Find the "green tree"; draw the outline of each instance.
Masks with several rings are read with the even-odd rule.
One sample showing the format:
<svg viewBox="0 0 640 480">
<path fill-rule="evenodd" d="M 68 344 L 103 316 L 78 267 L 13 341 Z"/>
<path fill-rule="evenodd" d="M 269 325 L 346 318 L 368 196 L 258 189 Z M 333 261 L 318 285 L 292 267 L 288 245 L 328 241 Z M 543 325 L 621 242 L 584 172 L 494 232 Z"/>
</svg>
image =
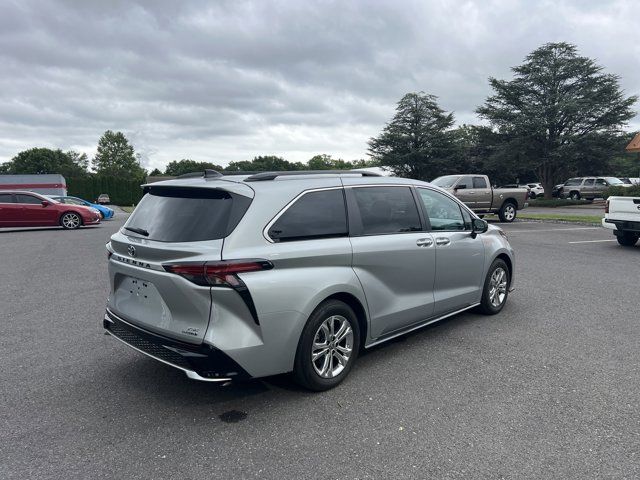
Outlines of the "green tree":
<svg viewBox="0 0 640 480">
<path fill-rule="evenodd" d="M 501 140 L 497 144 L 502 156 L 517 159 L 520 167 L 534 172 L 545 189 L 545 195 L 550 197 L 553 186 L 569 172 L 577 170 L 582 162 L 601 157 L 613 147 L 615 138 L 634 113 L 631 108 L 638 98 L 634 96 L 626 97 L 620 87 L 618 76 L 606 73 L 594 60 L 578 55 L 576 46 L 566 43 L 548 43 L 528 55 L 522 65 L 512 68 L 515 77 L 509 81 L 490 78 L 489 82 L 494 92 L 476 112 L 488 121 Z"/>
<path fill-rule="evenodd" d="M 420 179 L 431 179 L 448 171 L 453 152 L 453 136 L 451 130 L 454 120 L 453 113 L 447 113 L 436 104 L 437 97 L 422 92 L 406 94 L 397 104 L 395 115 L 378 137 L 369 139 L 369 154 L 377 163 L 390 167 L 398 176 L 407 176 Z"/>
<path fill-rule="evenodd" d="M 149 174 L 149 176 L 162 176 L 163 174 L 158 168 L 154 168 Z"/>
<path fill-rule="evenodd" d="M 87 175 L 87 159 L 86 154 L 82 154 L 73 151 L 65 152 L 59 149 L 54 150 L 47 148 L 31 148 L 31 149 L 20 152 L 9 162 L 2 164 L 2 172 L 9 174 L 60 174 L 67 178 Z"/>
<path fill-rule="evenodd" d="M 142 167 L 133 147 L 122 132 L 114 132 L 108 129 L 99 140 L 96 155 L 93 160 L 93 165 L 95 170 L 98 175 L 118 176 L 136 178 L 141 178 L 146 176 L 146 172 Z"/>
<path fill-rule="evenodd" d="M 306 168 L 302 163 L 298 162 L 292 163 L 280 157 L 274 156 L 258 156 L 250 161 L 243 161 L 231 162 L 225 170 L 230 171 L 281 171 L 302 170 Z"/>
<path fill-rule="evenodd" d="M 168 164 L 165 170 L 165 175 L 179 176 L 188 173 L 197 172 L 201 172 L 207 169 L 211 169 L 219 171 L 224 170 L 224 167 L 210 162 L 199 162 L 189 159 L 182 159 L 178 161 L 173 161 Z"/>
</svg>

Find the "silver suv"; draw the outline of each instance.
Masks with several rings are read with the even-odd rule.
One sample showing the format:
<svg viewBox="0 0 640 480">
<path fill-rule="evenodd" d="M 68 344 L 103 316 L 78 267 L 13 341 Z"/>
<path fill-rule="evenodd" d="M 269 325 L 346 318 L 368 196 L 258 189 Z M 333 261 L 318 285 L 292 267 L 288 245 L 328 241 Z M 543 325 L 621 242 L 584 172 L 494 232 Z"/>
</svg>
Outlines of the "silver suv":
<svg viewBox="0 0 640 480">
<path fill-rule="evenodd" d="M 612 177 L 575 177 L 566 181 L 562 187 L 562 196 L 574 200 L 578 200 L 582 198 L 589 200 L 597 198 L 601 198 L 605 190 L 611 186 L 628 186 L 618 178 Z"/>
<path fill-rule="evenodd" d="M 361 348 L 367 348 L 473 307 L 491 315 L 501 311 L 513 284 L 514 254 L 502 230 L 480 219 L 453 196 L 430 184 L 414 180 L 382 177 L 366 172 L 283 172 L 230 176 L 209 171 L 194 176 L 145 185 L 146 194 L 121 230 L 107 244 L 111 288 L 103 324 L 108 333 L 142 353 L 185 372 L 190 379 L 218 382 L 292 372 L 299 383 L 312 390 L 325 390 L 339 384 L 351 370 Z"/>
</svg>

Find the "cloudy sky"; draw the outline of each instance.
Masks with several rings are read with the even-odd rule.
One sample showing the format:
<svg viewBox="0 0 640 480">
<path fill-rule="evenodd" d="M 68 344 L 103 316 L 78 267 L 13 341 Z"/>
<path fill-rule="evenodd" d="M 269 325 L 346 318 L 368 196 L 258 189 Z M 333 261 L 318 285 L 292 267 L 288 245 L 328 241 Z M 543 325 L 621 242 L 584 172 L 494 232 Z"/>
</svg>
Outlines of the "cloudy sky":
<svg viewBox="0 0 640 480">
<path fill-rule="evenodd" d="M 510 67 L 521 63 L 526 54 L 547 41 L 575 42 L 581 54 L 597 59 L 609 72 L 618 73 L 628 95 L 640 93 L 639 5 L 637 1 L 515 1 L 372 1 L 164 1 L 102 0 L 53 1 L 3 0 L 0 4 L 0 162 L 9 160 L 19 151 L 36 146 L 78 150 L 93 154 L 100 135 L 107 129 L 123 131 L 139 151 L 147 168 L 162 167 L 170 160 L 186 158 L 223 164 L 261 154 L 275 154 L 299 162 L 321 152 L 346 159 L 366 158 L 367 139 L 376 135 L 393 114 L 395 104 L 404 93 L 420 90 L 437 95 L 443 108 L 455 112 L 457 124 L 477 122 L 474 110 L 489 93 L 487 77 L 510 78 Z M 631 127 L 640 129 L 640 117 L 634 118 Z"/>
</svg>

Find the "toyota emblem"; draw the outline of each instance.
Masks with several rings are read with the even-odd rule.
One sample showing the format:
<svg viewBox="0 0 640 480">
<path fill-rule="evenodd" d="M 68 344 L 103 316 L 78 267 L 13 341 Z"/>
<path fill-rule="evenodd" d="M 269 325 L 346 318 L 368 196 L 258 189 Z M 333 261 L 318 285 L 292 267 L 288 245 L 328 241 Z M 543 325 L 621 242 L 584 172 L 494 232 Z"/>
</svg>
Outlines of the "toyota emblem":
<svg viewBox="0 0 640 480">
<path fill-rule="evenodd" d="M 129 245 L 127 249 L 128 254 L 132 257 L 134 257 L 136 253 L 136 250 L 134 246 L 133 245 Z"/>
</svg>

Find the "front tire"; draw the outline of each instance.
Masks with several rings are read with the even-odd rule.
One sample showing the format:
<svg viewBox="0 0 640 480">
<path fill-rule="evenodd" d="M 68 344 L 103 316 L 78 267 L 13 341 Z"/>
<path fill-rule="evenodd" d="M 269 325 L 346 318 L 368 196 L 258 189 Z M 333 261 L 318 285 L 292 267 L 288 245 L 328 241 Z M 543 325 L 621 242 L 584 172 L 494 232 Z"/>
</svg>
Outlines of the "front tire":
<svg viewBox="0 0 640 480">
<path fill-rule="evenodd" d="M 571 192 L 570 195 L 570 199 L 574 201 L 576 201 L 580 200 L 581 197 L 579 192 Z"/>
<path fill-rule="evenodd" d="M 622 232 L 618 235 L 616 235 L 617 240 L 620 245 L 628 247 L 634 247 L 640 237 L 640 234 L 635 233 L 631 232 Z"/>
<path fill-rule="evenodd" d="M 508 201 L 503 204 L 498 213 L 501 222 L 510 223 L 514 221 L 516 217 L 517 208 L 515 204 L 509 201 Z"/>
<path fill-rule="evenodd" d="M 479 309 L 483 314 L 492 315 L 499 313 L 506 303 L 509 291 L 510 281 L 510 276 L 508 267 L 505 261 L 501 259 L 497 259 L 491 264 L 485 280 L 481 302 Z"/>
<path fill-rule="evenodd" d="M 319 305 L 309 318 L 299 340 L 293 372 L 295 381 L 302 386 L 312 391 L 322 391 L 330 389 L 336 386 L 346 378 L 356 360 L 360 346 L 360 332 L 357 317 L 351 308 L 343 302 L 336 300 L 328 300 Z"/>
<path fill-rule="evenodd" d="M 61 217 L 60 222 L 61 226 L 65 229 L 78 229 L 82 224 L 82 220 L 79 214 L 72 212 L 65 212 Z"/>
</svg>

